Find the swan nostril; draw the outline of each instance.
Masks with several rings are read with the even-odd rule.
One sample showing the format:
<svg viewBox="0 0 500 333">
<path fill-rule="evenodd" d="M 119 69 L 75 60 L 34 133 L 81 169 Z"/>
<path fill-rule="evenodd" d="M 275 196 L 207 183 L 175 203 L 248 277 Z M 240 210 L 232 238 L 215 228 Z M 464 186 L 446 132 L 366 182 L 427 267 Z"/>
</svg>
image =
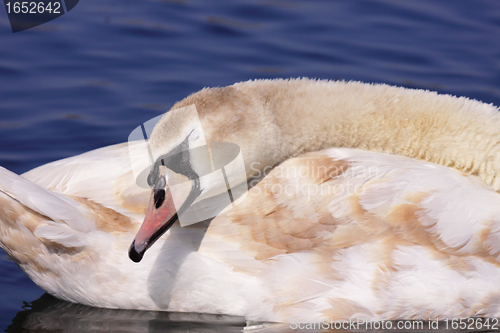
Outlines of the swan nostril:
<svg viewBox="0 0 500 333">
<path fill-rule="evenodd" d="M 165 199 L 165 189 L 161 189 L 157 190 L 155 188 L 154 193 L 154 200 L 155 208 L 158 209 L 163 203 Z"/>
</svg>

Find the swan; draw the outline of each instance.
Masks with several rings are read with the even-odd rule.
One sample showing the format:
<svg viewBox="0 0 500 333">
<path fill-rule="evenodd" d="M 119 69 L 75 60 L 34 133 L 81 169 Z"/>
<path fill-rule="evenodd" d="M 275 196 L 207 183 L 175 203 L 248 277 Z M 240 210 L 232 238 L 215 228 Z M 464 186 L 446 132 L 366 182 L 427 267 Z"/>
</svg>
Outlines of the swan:
<svg viewBox="0 0 500 333">
<path fill-rule="evenodd" d="M 0 246 L 38 286 L 59 299 L 104 308 L 179 311 L 243 316 L 249 320 L 273 322 L 313 322 L 361 317 L 370 320 L 457 318 L 475 316 L 500 316 L 500 116 L 496 106 L 465 98 L 380 84 L 302 79 L 248 81 L 221 88 L 206 88 L 175 104 L 155 126 L 149 140 L 153 165 L 148 177 L 150 188 L 139 187 L 133 169 L 150 167 L 150 161 L 133 157 L 140 155 L 139 143 L 118 144 L 43 165 L 20 176 L 0 168 Z M 250 190 L 212 219 L 181 227 L 174 202 L 191 203 L 217 192 L 217 185 L 211 178 L 195 177 L 201 168 L 189 149 L 200 146 L 203 142 L 231 142 L 240 146 Z M 183 169 L 159 162 L 174 153 L 179 154 Z M 199 121 L 174 111 L 195 104 Z M 167 189 L 174 179 L 185 185 L 173 194 Z M 228 179 L 236 179 L 231 168 L 226 169 Z"/>
</svg>

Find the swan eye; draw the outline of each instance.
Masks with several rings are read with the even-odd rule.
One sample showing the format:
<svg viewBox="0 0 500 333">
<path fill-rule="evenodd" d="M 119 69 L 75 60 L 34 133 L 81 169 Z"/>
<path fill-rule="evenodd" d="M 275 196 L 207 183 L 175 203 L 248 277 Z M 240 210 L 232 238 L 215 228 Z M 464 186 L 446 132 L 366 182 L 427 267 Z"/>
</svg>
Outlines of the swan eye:
<svg viewBox="0 0 500 333">
<path fill-rule="evenodd" d="M 154 198 L 155 208 L 157 209 L 163 204 L 165 197 L 165 189 L 161 189 L 157 190 L 154 190 Z"/>
</svg>

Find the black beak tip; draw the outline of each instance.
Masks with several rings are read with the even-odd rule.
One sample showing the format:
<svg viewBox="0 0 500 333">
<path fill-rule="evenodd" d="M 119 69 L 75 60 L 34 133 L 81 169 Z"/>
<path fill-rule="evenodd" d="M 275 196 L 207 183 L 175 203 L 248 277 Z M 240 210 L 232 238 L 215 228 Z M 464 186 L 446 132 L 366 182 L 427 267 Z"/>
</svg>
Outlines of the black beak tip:
<svg viewBox="0 0 500 333">
<path fill-rule="evenodd" d="M 142 259 L 144 255 L 145 251 L 143 251 L 137 252 L 135 245 L 135 240 L 131 245 L 129 249 L 129 258 L 134 262 L 139 263 Z"/>
</svg>

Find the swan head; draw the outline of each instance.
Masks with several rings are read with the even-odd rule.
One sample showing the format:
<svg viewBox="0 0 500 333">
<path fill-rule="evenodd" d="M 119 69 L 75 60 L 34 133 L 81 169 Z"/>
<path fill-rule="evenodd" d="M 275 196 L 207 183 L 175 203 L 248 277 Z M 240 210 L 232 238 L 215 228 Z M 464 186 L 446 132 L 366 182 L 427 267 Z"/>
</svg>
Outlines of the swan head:
<svg viewBox="0 0 500 333">
<path fill-rule="evenodd" d="M 227 194 L 227 183 L 247 186 L 246 181 L 256 170 L 250 168 L 247 162 L 254 161 L 255 148 L 261 145 L 262 136 L 258 132 L 259 121 L 255 111 L 259 109 L 259 104 L 229 86 L 225 88 L 205 89 L 176 104 L 154 127 L 149 140 L 149 148 L 153 165 L 148 176 L 148 184 L 151 188 L 151 194 L 145 218 L 142 225 L 129 249 L 129 258 L 135 262 L 141 261 L 147 249 L 171 227 L 191 206 L 209 198 L 215 198 L 224 192 Z M 228 162 L 235 154 L 233 149 L 228 149 L 228 144 L 237 147 L 242 156 L 243 172 L 233 163 L 226 165 L 223 181 L 214 171 L 213 155 Z M 227 145 L 220 145 L 223 141 Z"/>
<path fill-rule="evenodd" d="M 176 222 L 178 221 L 179 214 L 187 208 L 199 197 L 202 192 L 198 172 L 193 169 L 189 148 L 190 138 L 193 138 L 194 130 L 180 144 L 172 149 L 167 153 L 156 157 L 155 162 L 147 178 L 147 182 L 151 189 L 151 193 L 145 218 L 141 227 L 129 249 L 129 258 L 135 262 L 140 262 L 146 250 Z"/>
</svg>

